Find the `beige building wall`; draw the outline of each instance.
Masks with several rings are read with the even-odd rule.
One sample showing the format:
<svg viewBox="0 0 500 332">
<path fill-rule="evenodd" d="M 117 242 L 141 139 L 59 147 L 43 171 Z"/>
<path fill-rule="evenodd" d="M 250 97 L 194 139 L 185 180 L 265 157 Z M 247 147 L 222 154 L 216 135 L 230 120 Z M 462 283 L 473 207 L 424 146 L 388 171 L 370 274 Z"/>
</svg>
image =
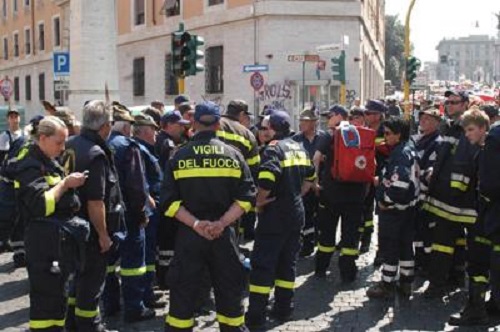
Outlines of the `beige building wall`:
<svg viewBox="0 0 500 332">
<path fill-rule="evenodd" d="M 67 35 L 64 30 L 65 17 L 60 8 L 53 0 L 29 0 L 29 6 L 25 6 L 26 0 L 17 0 L 17 12 L 14 8 L 14 0 L 5 0 L 6 16 L 3 11 L 4 0 L 0 0 L 0 78 L 7 76 L 12 79 L 19 77 L 19 101 L 15 101 L 13 94 L 11 102 L 24 106 L 28 111 L 27 118 L 43 111 L 39 96 L 40 96 L 39 75 L 44 74 L 45 98 L 50 101 L 54 100 L 52 58 L 52 52 L 65 49 L 68 42 Z M 54 19 L 59 18 L 59 26 L 60 46 L 55 45 Z M 14 33 L 19 33 L 19 57 L 14 55 Z M 27 88 L 25 83 L 27 75 L 31 77 L 31 100 L 26 99 Z M 40 49 L 40 24 L 44 25 L 44 50 Z M 4 59 L 4 37 L 8 38 L 8 60 Z M 25 30 L 30 29 L 29 52 L 28 50 Z"/>
<path fill-rule="evenodd" d="M 225 103 L 234 97 L 248 100 L 251 107 L 257 109 L 270 102 L 279 102 L 296 115 L 301 105 L 302 93 L 302 64 L 287 62 L 287 54 L 316 53 L 316 46 L 340 42 L 343 36 L 349 36 L 349 44 L 346 49 L 348 77 L 347 88 L 350 94 L 350 101 L 357 97 L 363 100 L 382 96 L 384 89 L 384 0 L 325 0 L 321 1 L 293 0 L 224 0 L 222 4 L 209 6 L 209 0 L 180 0 L 180 15 L 166 17 L 164 9 L 165 0 L 145 0 L 145 13 L 144 24 L 135 25 L 135 0 L 116 0 L 119 89 L 122 101 L 130 105 L 143 105 L 156 98 L 171 104 L 174 96 L 166 94 L 165 74 L 166 70 L 165 57 L 170 52 L 171 34 L 183 22 L 188 30 L 205 38 L 206 47 L 223 46 L 224 78 L 224 91 L 220 94 L 206 94 L 205 89 L 206 72 L 186 79 L 186 93 L 198 102 L 204 97 Z M 3 20 L 0 0 L 0 76 L 20 77 L 20 104 L 26 106 L 31 114 L 40 113 L 41 107 L 38 96 L 38 74 L 45 73 L 46 100 L 54 101 L 52 61 L 52 52 L 69 50 L 69 0 L 31 0 L 31 8 L 23 8 L 24 0 L 19 0 L 18 14 L 14 16 L 12 12 L 12 0 L 7 0 L 7 18 Z M 314 64 L 306 64 L 306 99 L 326 103 L 335 102 L 338 98 L 339 82 L 333 81 L 331 75 L 331 58 L 339 52 L 327 52 L 319 54 L 326 63 L 326 68 L 317 76 Z M 253 63 L 268 64 L 270 68 L 269 72 L 263 74 L 269 89 L 276 89 L 282 92 L 274 97 L 264 91 L 255 93 L 249 85 L 250 74 L 242 73 L 242 66 Z M 133 60 L 141 57 L 145 57 L 145 96 L 133 96 Z M 61 47 L 53 47 L 53 16 L 60 16 Z M 45 51 L 39 52 L 37 48 L 38 22 L 45 22 Z M 24 50 L 24 27 L 30 27 L 33 41 L 31 55 L 26 56 Z M 13 57 L 13 31 L 19 31 L 20 55 L 17 59 Z M 25 100 L 25 75 L 31 75 L 32 84 L 31 101 Z M 3 35 L 9 38 L 9 60 L 3 60 Z M 283 100 L 283 90 L 291 91 L 290 96 Z"/>
</svg>

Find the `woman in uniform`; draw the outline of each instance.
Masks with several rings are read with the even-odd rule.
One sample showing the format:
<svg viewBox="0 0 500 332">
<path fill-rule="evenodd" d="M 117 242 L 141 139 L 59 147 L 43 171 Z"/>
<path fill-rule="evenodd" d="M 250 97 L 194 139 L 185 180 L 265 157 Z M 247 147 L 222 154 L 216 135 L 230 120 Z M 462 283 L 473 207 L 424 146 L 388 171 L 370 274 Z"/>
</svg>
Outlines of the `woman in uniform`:
<svg viewBox="0 0 500 332">
<path fill-rule="evenodd" d="M 73 173 L 65 177 L 63 169 L 56 160 L 64 150 L 68 130 L 61 120 L 53 116 L 46 116 L 40 123 L 32 144 L 8 164 L 7 170 L 13 177 L 17 200 L 22 219 L 26 221 L 25 237 L 27 268 L 30 285 L 30 331 L 64 331 L 64 326 L 67 301 L 64 290 L 69 275 L 75 270 L 77 265 L 79 248 L 88 235 L 89 226 L 88 222 L 73 217 L 80 207 L 80 203 L 74 189 L 84 184 L 86 177 L 85 173 Z"/>
</svg>

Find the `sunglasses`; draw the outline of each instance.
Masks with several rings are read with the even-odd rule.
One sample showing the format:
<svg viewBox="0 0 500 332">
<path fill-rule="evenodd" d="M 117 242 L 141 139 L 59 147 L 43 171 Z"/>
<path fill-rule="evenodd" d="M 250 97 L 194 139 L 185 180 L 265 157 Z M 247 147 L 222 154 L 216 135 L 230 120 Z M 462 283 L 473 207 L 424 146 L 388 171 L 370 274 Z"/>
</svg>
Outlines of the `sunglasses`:
<svg viewBox="0 0 500 332">
<path fill-rule="evenodd" d="M 462 101 L 447 101 L 446 100 L 445 105 L 458 105 L 464 102 Z"/>
</svg>

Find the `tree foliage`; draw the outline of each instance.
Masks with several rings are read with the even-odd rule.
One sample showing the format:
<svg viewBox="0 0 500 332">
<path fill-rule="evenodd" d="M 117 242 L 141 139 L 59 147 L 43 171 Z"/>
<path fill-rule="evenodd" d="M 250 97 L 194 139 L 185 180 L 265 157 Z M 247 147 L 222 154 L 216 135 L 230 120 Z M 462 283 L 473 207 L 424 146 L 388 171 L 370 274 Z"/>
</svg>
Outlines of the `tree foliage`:
<svg viewBox="0 0 500 332">
<path fill-rule="evenodd" d="M 401 87 L 402 83 L 402 78 L 405 67 L 404 47 L 405 33 L 405 29 L 398 16 L 399 15 L 385 15 L 385 22 L 385 79 L 390 80 L 395 87 Z"/>
</svg>

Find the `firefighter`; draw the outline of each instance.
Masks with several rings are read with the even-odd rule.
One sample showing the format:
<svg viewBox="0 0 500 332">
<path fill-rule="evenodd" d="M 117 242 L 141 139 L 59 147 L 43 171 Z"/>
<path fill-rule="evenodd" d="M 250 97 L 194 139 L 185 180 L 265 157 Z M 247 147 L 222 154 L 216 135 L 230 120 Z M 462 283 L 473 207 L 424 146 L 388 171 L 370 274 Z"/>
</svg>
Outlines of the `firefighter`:
<svg viewBox="0 0 500 332">
<path fill-rule="evenodd" d="M 78 270 L 70 287 L 68 302 L 68 310 L 66 322 L 66 329 L 70 331 L 76 330 L 94 332 L 102 332 L 107 331 L 102 323 L 98 305 L 102 292 L 106 275 L 108 254 L 115 241 L 115 247 L 119 239 L 123 238 L 123 204 L 118 183 L 118 175 L 115 168 L 112 153 L 106 142 L 111 130 L 112 112 L 105 102 L 96 100 L 87 102 L 83 109 L 83 117 L 81 134 L 70 139 L 67 143 L 63 161 L 66 172 L 81 172 L 88 171 L 88 177 L 85 183 L 78 191 L 82 206 L 78 213 L 81 218 L 90 221 L 91 227 L 89 239 L 85 247 L 84 259 L 82 265 L 83 269 Z"/>
<path fill-rule="evenodd" d="M 263 327 L 266 322 L 266 307 L 272 286 L 275 286 L 273 314 L 277 319 L 284 321 L 288 320 L 292 314 L 294 307 L 293 298 L 297 255 L 300 249 L 300 236 L 304 223 L 304 209 L 301 194 L 309 190 L 315 178 L 315 171 L 307 152 L 300 144 L 289 138 L 291 121 L 287 113 L 283 111 L 276 111 L 270 115 L 268 121 L 264 121 L 265 129 L 273 139 L 264 150 L 261 165 L 259 169 L 257 203 L 259 222 L 256 229 L 256 237 L 251 258 L 250 289 L 249 304 L 246 320 L 249 326 L 255 328 Z"/>
<path fill-rule="evenodd" d="M 144 281 L 145 287 L 143 300 L 146 307 L 151 308 L 163 308 L 167 302 L 161 301 L 154 293 L 153 288 L 155 281 L 156 266 L 157 246 L 157 236 L 159 217 L 158 219 L 157 207 L 159 204 L 159 199 L 161 184 L 163 176 L 158 159 L 155 154 L 154 147 L 156 140 L 156 129 L 158 128 L 154 119 L 150 116 L 144 114 L 140 114 L 134 117 L 135 122 L 133 129 L 134 140 L 139 144 L 146 179 L 149 192 L 146 206 L 149 222 L 145 230 L 145 255 L 146 273 L 144 276 Z"/>
<path fill-rule="evenodd" d="M 13 179 L 9 179 L 5 174 L 1 174 L 0 193 L 1 197 L 0 208 L 0 252 L 8 248 L 9 242 L 9 236 L 11 240 L 10 245 L 14 253 L 13 258 L 15 268 L 25 267 L 24 230 L 24 222 L 17 217 L 17 210 L 15 202 L 15 190 L 13 184 Z M 7 112 L 8 129 L 0 134 L 0 163 L 3 172 L 4 166 L 8 160 L 16 156 L 26 140 L 25 136 L 20 128 L 20 115 L 17 109 L 13 108 Z"/>
<path fill-rule="evenodd" d="M 255 180 L 260 160 L 259 150 L 256 139 L 252 132 L 243 125 L 250 115 L 247 103 L 241 100 L 231 100 L 227 106 L 226 114 L 221 117 L 220 124 L 220 128 L 217 132 L 217 137 L 226 143 L 234 147 L 241 152 L 247 163 Z M 255 209 L 253 208 L 242 217 L 241 223 L 238 231 L 241 238 L 252 240 L 254 239 L 255 215 Z"/>
<path fill-rule="evenodd" d="M 239 259 L 238 247 L 234 229 L 230 226 L 255 204 L 255 188 L 250 171 L 241 154 L 235 149 L 216 138 L 216 132 L 219 128 L 220 111 L 218 106 L 210 101 L 196 105 L 194 120 L 195 136 L 168 162 L 161 193 L 161 209 L 167 217 L 174 218 L 179 222 L 174 258 L 168 275 L 170 286 L 170 305 L 165 327 L 165 331 L 192 331 L 194 324 L 194 316 L 197 294 L 204 270 L 208 269 L 213 284 L 217 308 L 217 318 L 221 331 L 247 331 L 244 320 L 242 303 L 244 287 L 243 267 Z"/>
<path fill-rule="evenodd" d="M 120 310 L 120 296 L 118 280 L 115 270 L 119 261 L 120 267 L 121 285 L 124 307 L 124 321 L 131 322 L 152 319 L 155 315 L 155 311 L 145 306 L 144 301 L 145 284 L 144 280 L 147 269 L 145 263 L 145 229 L 149 221 L 148 215 L 152 212 L 147 210 L 147 203 L 149 198 L 147 184 L 144 174 L 144 169 L 139 146 L 135 141 L 130 138 L 132 125 L 135 121 L 126 107 L 114 102 L 113 111 L 113 129 L 108 139 L 108 143 L 113 153 L 122 195 L 126 211 L 125 219 L 127 228 L 127 235 L 119 249 L 114 255 L 110 256 L 107 279 L 103 298 L 106 315 L 112 316 Z"/>
<path fill-rule="evenodd" d="M 365 106 L 365 119 L 367 127 L 376 131 L 376 138 L 375 142 L 377 146 L 384 142 L 384 131 L 382 123 L 387 110 L 386 106 L 381 102 L 377 100 L 368 100 Z M 374 225 L 374 215 L 375 193 L 375 186 L 371 185 L 365 198 L 364 207 L 364 217 L 363 232 L 361 238 L 360 252 L 367 252 L 370 246 Z M 376 174 L 380 176 L 381 166 L 385 157 L 378 153 L 376 154 L 377 164 L 377 169 Z M 376 265 L 380 265 L 379 255 L 377 255 L 374 264 Z"/>
<path fill-rule="evenodd" d="M 491 106 L 488 112 L 492 124 L 479 159 L 479 190 L 480 196 L 484 204 L 484 209 L 483 213 L 484 219 L 484 230 L 487 237 L 491 242 L 490 261 L 490 273 L 489 278 L 491 290 L 490 300 L 486 304 L 487 313 L 491 316 L 500 317 L 500 224 L 498 218 L 500 214 L 500 178 L 497 171 L 500 167 L 500 155 L 498 152 L 500 148 L 500 115 L 498 106 Z"/>
<path fill-rule="evenodd" d="M 184 131 L 184 126 L 191 123 L 187 120 L 183 119 L 179 111 L 169 111 L 162 116 L 161 121 L 161 129 L 156 140 L 155 146 L 155 150 L 159 160 L 161 170 L 164 171 L 168 162 L 176 152 L 181 142 Z M 158 230 L 158 247 L 157 280 L 159 288 L 164 290 L 168 289 L 166 278 L 168 268 L 174 255 L 175 236 L 178 226 L 176 222 L 171 218 L 166 218 L 163 214 L 159 214 L 160 220 Z"/>
<path fill-rule="evenodd" d="M 428 257 L 431 251 L 431 228 L 429 224 L 429 217 L 426 211 L 421 209 L 421 205 L 427 198 L 430 175 L 436 161 L 437 154 L 442 138 L 439 131 L 439 127 L 441 122 L 441 115 L 438 109 L 430 109 L 419 112 L 419 130 L 420 134 L 415 138 L 417 152 L 419 157 L 420 177 L 420 196 L 419 205 L 417 210 L 416 227 L 416 232 L 414 244 L 415 250 L 415 259 L 416 269 L 426 273 L 427 269 Z"/>
<path fill-rule="evenodd" d="M 333 150 L 333 139 L 335 130 L 341 121 L 347 121 L 348 113 L 346 109 L 339 105 L 334 105 L 323 115 L 328 117 L 328 126 L 331 134 L 325 136 L 319 143 L 313 159 L 317 172 L 320 168 L 320 163 L 324 160 L 320 182 L 318 217 L 318 248 L 316 256 L 315 276 L 324 279 L 332 256 L 337 249 L 340 253 L 339 266 L 341 279 L 345 282 L 351 282 L 355 280 L 357 273 L 357 268 L 355 262 L 359 254 L 359 228 L 362 224 L 363 214 L 363 204 L 366 191 L 366 185 L 362 183 L 341 182 L 333 179 L 331 171 L 334 157 Z M 341 218 L 341 240 L 337 248 L 336 244 L 336 233 L 339 220 Z"/>
<path fill-rule="evenodd" d="M 429 277 L 430 283 L 425 293 L 427 297 L 440 297 L 446 293 L 448 285 L 448 278 L 453 265 L 457 242 L 463 235 L 465 229 L 476 223 L 477 215 L 475 208 L 475 189 L 472 180 L 474 167 L 474 157 L 479 147 L 472 146 L 465 137 L 461 122 L 461 118 L 468 106 L 468 93 L 461 91 L 446 91 L 448 120 L 442 133 L 443 139 L 432 174 L 427 201 L 423 205 L 423 209 L 429 213 L 430 221 L 436 223 L 432 233 L 432 250 L 429 263 Z M 474 238 L 469 238 L 467 242 L 474 241 Z M 463 275 L 465 271 L 456 271 Z"/>
<path fill-rule="evenodd" d="M 382 272 L 382 281 L 371 286 L 367 291 L 367 296 L 371 298 L 386 298 L 394 295 L 395 281 L 399 270 L 399 289 L 403 295 L 409 297 L 414 277 L 414 261 L 413 242 L 415 230 L 415 214 L 419 193 L 419 170 L 417 154 L 413 142 L 409 141 L 410 135 L 410 128 L 407 122 L 398 117 L 394 117 L 384 122 L 384 130 L 385 142 L 391 151 L 388 160 L 383 169 L 376 188 L 376 198 L 379 214 L 379 251 L 383 259 Z"/>
<path fill-rule="evenodd" d="M 450 316 L 448 323 L 453 326 L 483 325 L 488 323 L 488 316 L 485 303 L 485 296 L 488 289 L 489 270 L 490 264 L 491 240 L 487 238 L 487 234 L 485 231 L 485 215 L 488 205 L 488 200 L 487 196 L 478 197 L 478 217 L 476 222 L 467 229 L 468 237 L 474 240 L 467 242 L 467 272 L 469 279 L 469 285 L 468 300 L 464 308 L 459 314 Z M 476 106 L 465 112 L 462 118 L 462 125 L 466 136 L 470 144 L 480 147 L 474 158 L 474 171 L 471 176 L 470 185 L 474 185 L 474 190 L 477 190 L 478 178 L 478 163 L 485 161 L 482 157 L 487 132 L 490 124 L 488 116 Z"/>
<path fill-rule="evenodd" d="M 327 134 L 325 132 L 317 128 L 318 120 L 317 114 L 315 112 L 313 108 L 306 107 L 300 114 L 299 119 L 300 121 L 299 126 L 300 132 L 292 137 L 293 140 L 302 144 L 304 148 L 308 153 L 309 158 L 312 159 L 321 139 Z M 318 206 L 318 198 L 315 191 L 311 190 L 303 197 L 305 213 L 305 221 L 301 236 L 302 242 L 302 246 L 300 254 L 301 257 L 307 257 L 314 253 L 314 251 L 316 244 L 316 222 Z"/>
<path fill-rule="evenodd" d="M 87 221 L 74 218 L 74 214 L 80 207 L 80 202 L 74 190 L 84 184 L 87 175 L 80 173 L 72 173 L 65 177 L 63 168 L 56 161 L 63 151 L 68 132 L 64 123 L 53 116 L 47 116 L 40 122 L 38 134 L 34 137 L 36 141 L 9 163 L 8 172 L 12 174 L 17 192 L 17 198 L 22 217 L 26 222 L 25 236 L 26 242 L 26 258 L 30 287 L 30 318 L 29 325 L 30 331 L 64 331 L 67 300 L 65 293 L 65 288 L 69 275 L 75 271 L 80 247 L 82 249 L 89 232 L 89 225 Z M 78 230 L 82 231 L 79 238 Z"/>
</svg>

